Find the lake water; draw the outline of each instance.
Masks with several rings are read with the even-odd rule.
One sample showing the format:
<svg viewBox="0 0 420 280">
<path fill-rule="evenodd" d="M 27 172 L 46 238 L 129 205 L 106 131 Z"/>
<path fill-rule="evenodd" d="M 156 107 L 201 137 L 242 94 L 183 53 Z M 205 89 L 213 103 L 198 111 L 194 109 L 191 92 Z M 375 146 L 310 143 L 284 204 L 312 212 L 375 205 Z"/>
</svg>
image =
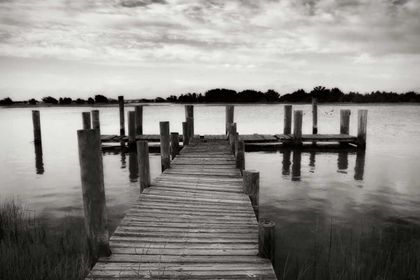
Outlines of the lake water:
<svg viewBox="0 0 420 280">
<path fill-rule="evenodd" d="M 303 262 L 312 261 L 315 241 L 327 243 L 331 229 L 349 232 L 362 227 L 382 229 L 394 228 L 399 230 L 420 229 L 420 106 L 395 106 L 359 106 L 319 105 L 318 133 L 339 133 L 339 109 L 352 109 L 350 134 L 357 135 L 357 109 L 368 109 L 367 149 L 365 153 L 324 151 L 294 151 L 283 149 L 275 151 L 246 153 L 246 168 L 260 171 L 260 218 L 276 221 L 276 269 L 279 274 L 283 273 L 286 260 L 297 259 Z M 82 218 L 82 197 L 78 156 L 76 130 L 82 127 L 81 112 L 96 109 L 100 110 L 102 134 L 119 134 L 118 107 L 79 108 L 73 107 L 55 108 L 40 108 L 43 146 L 41 152 L 34 147 L 31 113 L 31 108 L 0 108 L 0 200 L 15 198 L 52 226 L 58 226 L 66 216 Z M 104 153 L 104 169 L 108 216 L 111 231 L 113 231 L 138 196 L 139 189 L 135 167 L 136 156 L 129 153 Z M 235 119 L 240 134 L 262 133 L 267 134 L 281 133 L 283 129 L 283 105 L 235 106 Z M 171 132 L 182 132 L 182 122 L 185 118 L 183 106 L 178 105 L 144 106 L 144 134 L 159 134 L 159 121 L 170 121 Z M 206 106 L 196 105 L 195 112 L 195 134 L 220 134 L 224 132 L 225 106 Z M 311 133 L 311 105 L 299 105 L 292 108 L 304 110 L 303 133 Z M 151 153 L 151 174 L 153 179 L 160 174 L 160 155 Z M 134 110 L 131 106 L 125 110 Z"/>
</svg>

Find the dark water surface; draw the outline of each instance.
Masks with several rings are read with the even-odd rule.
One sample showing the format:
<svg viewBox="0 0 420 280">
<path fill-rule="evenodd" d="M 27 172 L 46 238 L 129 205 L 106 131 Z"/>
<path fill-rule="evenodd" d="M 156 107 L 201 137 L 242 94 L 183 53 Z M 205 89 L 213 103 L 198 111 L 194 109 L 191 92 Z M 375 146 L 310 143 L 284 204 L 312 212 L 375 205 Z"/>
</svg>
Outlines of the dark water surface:
<svg viewBox="0 0 420 280">
<path fill-rule="evenodd" d="M 314 243 L 327 243 L 332 231 L 359 233 L 373 228 L 385 231 L 390 228 L 398 230 L 420 229 L 420 106 L 328 106 L 321 105 L 319 109 L 318 133 L 339 133 L 339 109 L 352 109 L 350 134 L 355 135 L 357 128 L 357 109 L 368 109 L 367 152 L 320 150 L 295 151 L 287 149 L 265 152 L 246 152 L 246 168 L 260 171 L 260 218 L 276 221 L 277 258 L 276 269 L 279 274 L 284 274 L 284 264 L 287 260 L 296 259 L 302 262 L 312 262 L 315 254 L 322 254 L 322 249 L 314 250 Z M 81 113 L 92 108 L 40 108 L 43 145 L 41 150 L 33 144 L 31 109 L 27 108 L 0 109 L 0 200 L 15 198 L 52 225 L 57 225 L 66 217 L 82 217 L 82 196 L 80 182 L 76 130 L 82 127 Z M 137 197 L 139 191 L 136 169 L 136 156 L 130 153 L 122 154 L 104 153 L 105 182 L 109 224 L 113 231 Z M 283 105 L 278 105 L 235 106 L 235 119 L 240 134 L 262 133 L 269 134 L 281 133 L 283 129 Z M 182 122 L 184 118 L 184 106 L 144 106 L 144 134 L 159 133 L 159 121 L 170 121 L 171 131 L 182 133 Z M 224 132 L 225 110 L 223 106 L 195 106 L 195 134 L 220 134 Z M 100 107 L 101 128 L 102 134 L 119 134 L 118 108 Z M 303 133 L 311 133 L 311 107 L 307 105 L 293 106 L 304 111 Z M 151 154 L 151 170 L 153 179 L 160 174 L 160 155 Z"/>
</svg>

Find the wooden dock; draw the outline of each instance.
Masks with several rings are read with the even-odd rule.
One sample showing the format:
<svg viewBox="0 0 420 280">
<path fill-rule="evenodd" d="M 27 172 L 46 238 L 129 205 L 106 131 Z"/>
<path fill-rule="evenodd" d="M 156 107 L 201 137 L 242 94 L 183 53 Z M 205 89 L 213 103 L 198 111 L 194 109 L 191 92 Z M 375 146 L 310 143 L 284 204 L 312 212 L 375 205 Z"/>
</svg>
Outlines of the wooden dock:
<svg viewBox="0 0 420 280">
<path fill-rule="evenodd" d="M 235 160 L 227 141 L 207 138 L 207 141 L 196 139 L 190 142 L 171 163 L 171 168 L 167 169 L 151 183 L 151 187 L 145 189 L 110 239 L 111 256 L 100 258 L 86 279 L 244 279 L 248 278 L 265 279 L 277 279 L 270 261 L 257 256 L 258 252 L 258 224 L 249 197 L 243 193 L 243 181 L 240 170 L 236 168 Z"/>
</svg>

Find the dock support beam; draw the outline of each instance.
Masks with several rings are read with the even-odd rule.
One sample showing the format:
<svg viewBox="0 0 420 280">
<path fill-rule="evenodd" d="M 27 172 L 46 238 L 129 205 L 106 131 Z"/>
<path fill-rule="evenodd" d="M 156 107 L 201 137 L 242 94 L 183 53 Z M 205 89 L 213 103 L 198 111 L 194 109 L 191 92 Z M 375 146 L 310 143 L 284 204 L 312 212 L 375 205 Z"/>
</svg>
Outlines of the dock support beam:
<svg viewBox="0 0 420 280">
<path fill-rule="evenodd" d="M 92 128 L 95 129 L 100 129 L 100 119 L 99 110 L 93 110 L 91 111 L 92 117 Z"/>
<path fill-rule="evenodd" d="M 188 124 L 187 122 L 183 122 L 182 124 L 183 132 L 183 148 L 188 145 L 189 145 L 189 138 L 190 140 L 189 133 Z"/>
<path fill-rule="evenodd" d="M 101 257 L 107 257 L 111 255 L 111 251 L 109 245 L 107 218 L 103 168 L 103 162 L 101 148 L 100 130 L 78 130 L 77 133 L 78 138 L 79 160 L 81 171 L 81 178 L 83 198 L 85 218 L 85 229 L 88 237 L 90 250 L 94 259 Z"/>
<path fill-rule="evenodd" d="M 129 147 L 131 150 L 135 150 L 136 148 L 135 125 L 135 112 L 133 111 L 129 111 L 128 114 L 128 134 L 129 138 L 128 141 Z"/>
<path fill-rule="evenodd" d="M 120 136 L 124 136 L 125 134 L 125 127 L 124 104 L 124 97 L 122 96 L 118 96 L 119 105 L 119 109 L 120 125 Z"/>
<path fill-rule="evenodd" d="M 313 126 L 312 133 L 315 134 L 319 133 L 318 132 L 317 122 L 318 120 L 318 113 L 317 104 L 318 106 L 317 100 L 316 98 L 312 98 L 312 108 Z"/>
<path fill-rule="evenodd" d="M 185 105 L 185 115 L 187 123 L 189 121 L 191 122 L 190 127 L 191 125 L 190 130 L 191 128 L 190 133 L 191 137 L 195 136 L 194 135 L 194 106 L 192 105 Z M 190 118 L 192 119 L 189 119 Z"/>
<path fill-rule="evenodd" d="M 190 140 L 194 138 L 194 118 L 192 117 L 187 117 L 187 120 L 186 121 L 188 125 L 189 140 L 192 141 Z"/>
<path fill-rule="evenodd" d="M 229 129 L 229 125 L 232 123 L 234 123 L 234 106 L 232 105 L 226 105 L 226 127 L 225 125 L 226 134 L 228 134 Z"/>
<path fill-rule="evenodd" d="M 40 113 L 38 110 L 32 110 L 33 129 L 34 133 L 34 143 L 36 144 L 40 144 L 42 143 L 41 132 Z"/>
<path fill-rule="evenodd" d="M 270 260 L 273 265 L 274 265 L 275 259 L 275 223 L 270 221 L 266 221 L 264 220 L 260 222 L 259 221 L 258 241 L 259 253 L 258 255 L 263 258 L 268 259 Z"/>
<path fill-rule="evenodd" d="M 143 135 L 143 106 L 135 106 L 135 135 Z"/>
<path fill-rule="evenodd" d="M 91 113 L 89 112 L 82 112 L 83 128 L 84 129 L 91 129 Z"/>
<path fill-rule="evenodd" d="M 350 119 L 351 111 L 349 110 L 340 110 L 340 134 L 344 134 L 349 135 Z"/>
<path fill-rule="evenodd" d="M 294 127 L 293 142 L 295 146 L 301 146 L 302 144 L 302 110 L 298 110 L 294 111 Z"/>
<path fill-rule="evenodd" d="M 150 171 L 149 152 L 148 142 L 146 141 L 138 141 L 137 144 L 137 153 L 138 159 L 139 173 L 139 177 L 140 193 L 142 193 L 144 189 L 150 187 L 151 183 Z"/>
<path fill-rule="evenodd" d="M 260 188 L 259 183 L 259 172 L 252 170 L 244 170 L 243 173 L 243 190 L 245 194 L 249 195 L 254 211 L 257 220 L 259 220 L 259 192 Z"/>
<path fill-rule="evenodd" d="M 172 160 L 178 155 L 180 150 L 179 141 L 179 134 L 178 132 L 174 132 L 172 133 L 171 134 L 171 152 Z"/>
<path fill-rule="evenodd" d="M 241 172 L 242 174 L 245 167 L 245 146 L 244 141 L 236 141 L 235 148 L 236 162 L 236 166 Z"/>
<path fill-rule="evenodd" d="M 292 105 L 285 105 L 284 108 L 284 127 L 283 134 L 291 134 L 292 120 Z"/>
<path fill-rule="evenodd" d="M 237 128 L 236 123 L 231 123 L 229 127 L 229 132 L 228 136 L 229 142 L 231 148 L 231 152 L 234 156 L 235 154 L 235 143 L 237 140 Z"/>
<path fill-rule="evenodd" d="M 169 126 L 169 122 L 160 122 L 160 135 L 161 155 L 161 162 L 162 172 L 169 168 L 170 168 L 170 135 L 169 137 L 170 131 Z"/>
<path fill-rule="evenodd" d="M 359 110 L 358 113 L 358 128 L 357 141 L 357 145 L 359 149 L 366 149 L 367 128 L 367 117 L 368 111 L 366 110 Z"/>
</svg>

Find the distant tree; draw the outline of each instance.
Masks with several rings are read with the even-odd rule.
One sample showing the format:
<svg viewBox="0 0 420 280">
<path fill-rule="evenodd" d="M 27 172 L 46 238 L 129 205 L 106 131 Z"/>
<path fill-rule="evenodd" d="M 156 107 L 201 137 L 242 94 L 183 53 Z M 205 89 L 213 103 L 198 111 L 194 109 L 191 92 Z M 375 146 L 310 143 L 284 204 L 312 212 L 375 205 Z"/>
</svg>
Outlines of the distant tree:
<svg viewBox="0 0 420 280">
<path fill-rule="evenodd" d="M 271 89 L 269 89 L 264 95 L 267 102 L 276 102 L 278 101 L 280 96 L 279 93 Z"/>
<path fill-rule="evenodd" d="M 157 103 L 160 103 L 165 102 L 165 99 L 161 98 L 162 97 L 157 97 L 157 99 L 156 97 L 154 101 Z"/>
<path fill-rule="evenodd" d="M 177 102 L 178 100 L 177 96 L 173 95 L 170 95 L 167 99 L 166 97 L 166 101 L 171 102 Z"/>
<path fill-rule="evenodd" d="M 28 100 L 28 103 L 31 105 L 35 105 L 39 103 L 37 99 L 36 101 L 33 97 L 32 99 Z"/>
<path fill-rule="evenodd" d="M 58 100 L 50 96 L 46 97 L 43 97 L 42 100 L 43 102 L 51 104 L 57 104 L 58 102 Z"/>
<path fill-rule="evenodd" d="M 205 102 L 214 103 L 214 102 L 221 103 L 225 103 L 236 102 L 237 92 L 233 90 L 221 88 L 216 88 L 218 89 L 213 89 L 206 92 L 205 95 Z"/>
<path fill-rule="evenodd" d="M 108 98 L 102 95 L 95 95 L 95 102 L 98 103 L 108 103 Z"/>
<path fill-rule="evenodd" d="M 72 99 L 68 97 L 63 97 L 65 98 L 60 98 L 59 101 L 60 104 L 70 104 L 72 103 Z"/>
<path fill-rule="evenodd" d="M 90 97 L 87 102 L 89 104 L 94 104 L 95 103 L 94 99 Z"/>
<path fill-rule="evenodd" d="M 78 104 L 84 104 L 87 102 L 83 99 L 77 98 L 77 100 L 75 100 L 75 103 Z"/>
<path fill-rule="evenodd" d="M 0 101 L 0 105 L 12 105 L 14 103 L 12 99 L 9 97 L 7 97 L 1 100 Z"/>
</svg>

